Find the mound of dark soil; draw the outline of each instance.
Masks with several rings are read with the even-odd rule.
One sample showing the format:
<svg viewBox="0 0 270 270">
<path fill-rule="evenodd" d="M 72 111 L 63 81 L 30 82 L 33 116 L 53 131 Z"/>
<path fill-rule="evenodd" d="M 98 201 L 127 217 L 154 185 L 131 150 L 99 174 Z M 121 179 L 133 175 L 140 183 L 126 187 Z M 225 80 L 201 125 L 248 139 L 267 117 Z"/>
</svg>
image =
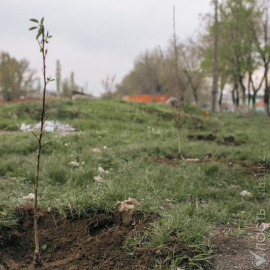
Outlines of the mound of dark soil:
<svg viewBox="0 0 270 270">
<path fill-rule="evenodd" d="M 188 134 L 187 139 L 192 141 L 195 140 L 211 141 L 215 141 L 217 138 L 218 137 L 212 134 L 207 135 L 203 135 L 199 134 L 200 135 L 189 135 Z M 233 136 L 229 136 L 227 137 L 223 137 L 223 140 L 218 139 L 217 142 L 217 143 L 226 145 L 230 145 L 237 146 L 245 143 L 245 141 L 235 141 L 235 138 Z"/>
<path fill-rule="evenodd" d="M 233 145 L 237 146 L 245 143 L 245 141 L 235 141 L 235 138 L 232 136 L 227 136 L 229 137 L 224 137 L 223 139 L 225 144 Z"/>
<path fill-rule="evenodd" d="M 210 141 L 214 141 L 217 137 L 211 134 L 207 135 L 202 135 L 198 134 L 200 135 L 190 135 L 187 137 L 189 141 L 190 140 L 199 140 Z"/>
<path fill-rule="evenodd" d="M 147 269 L 152 264 L 155 257 L 155 252 L 138 252 L 136 258 L 124 248 L 124 242 L 127 236 L 131 236 L 135 233 L 142 232 L 156 220 L 156 216 L 135 212 L 115 212 L 111 214 L 99 213 L 94 214 L 91 218 L 63 219 L 59 214 L 40 209 L 38 222 L 39 226 L 39 233 L 41 256 L 44 263 L 43 269 L 89 269 L 93 270 L 102 269 Z M 15 210 L 20 219 L 20 224 L 13 227 L 0 227 L 0 268 L 7 269 L 29 269 L 32 262 L 34 249 L 33 220 L 33 207 L 29 205 L 20 207 Z"/>
</svg>

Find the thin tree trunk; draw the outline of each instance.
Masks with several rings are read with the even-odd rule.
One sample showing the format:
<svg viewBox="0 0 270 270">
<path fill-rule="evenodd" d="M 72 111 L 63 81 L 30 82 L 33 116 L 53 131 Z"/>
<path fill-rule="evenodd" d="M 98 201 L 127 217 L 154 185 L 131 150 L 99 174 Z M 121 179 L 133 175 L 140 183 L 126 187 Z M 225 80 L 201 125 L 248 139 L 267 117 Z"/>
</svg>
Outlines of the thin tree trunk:
<svg viewBox="0 0 270 270">
<path fill-rule="evenodd" d="M 197 88 L 196 90 L 194 89 L 193 88 L 193 93 L 196 105 L 198 105 L 198 99 L 197 92 Z"/>
<path fill-rule="evenodd" d="M 256 96 L 254 92 L 252 99 L 252 111 L 253 115 L 256 115 Z"/>
<path fill-rule="evenodd" d="M 269 116 L 269 92 L 268 79 L 266 74 L 265 79 L 265 88 L 264 97 L 264 101 L 265 115 L 268 116 Z"/>
<path fill-rule="evenodd" d="M 249 75 L 248 86 L 248 110 L 250 110 L 251 98 L 251 75 Z"/>
<path fill-rule="evenodd" d="M 222 106 L 223 92 L 223 88 L 222 88 L 220 93 L 219 104 L 219 110 L 221 114 L 222 111 Z"/>
<path fill-rule="evenodd" d="M 235 113 L 235 101 L 236 103 L 235 98 L 235 86 L 234 86 L 231 92 L 232 102 L 233 106 L 233 110 Z"/>
<path fill-rule="evenodd" d="M 222 105 L 223 95 L 223 91 L 227 81 L 227 79 L 226 75 L 223 74 L 221 77 L 221 88 L 220 92 L 219 105 L 219 109 L 221 113 L 222 111 Z"/>
<path fill-rule="evenodd" d="M 247 116 L 246 103 L 246 89 L 243 83 L 243 79 L 242 76 L 239 76 L 239 82 L 242 89 L 242 113 L 243 117 L 246 117 Z"/>
<path fill-rule="evenodd" d="M 236 92 L 236 99 L 235 97 L 236 101 L 235 104 L 236 102 L 236 111 L 235 111 L 238 115 L 239 109 L 239 95 L 238 84 L 236 84 L 236 90 L 235 88 Z"/>
</svg>

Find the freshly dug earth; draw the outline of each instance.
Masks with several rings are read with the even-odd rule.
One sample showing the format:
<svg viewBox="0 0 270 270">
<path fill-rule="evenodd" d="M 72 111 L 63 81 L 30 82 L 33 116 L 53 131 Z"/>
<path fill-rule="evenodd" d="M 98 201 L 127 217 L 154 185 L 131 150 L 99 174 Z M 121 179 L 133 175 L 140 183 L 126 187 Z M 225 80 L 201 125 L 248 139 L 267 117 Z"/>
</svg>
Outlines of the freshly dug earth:
<svg viewBox="0 0 270 270">
<path fill-rule="evenodd" d="M 217 143 L 220 144 L 235 146 L 237 146 L 241 145 L 245 143 L 245 141 L 235 141 L 235 138 L 233 136 L 229 136 L 227 137 L 223 137 L 223 140 L 219 139 L 218 139 Z M 208 134 L 210 135 L 191 135 L 187 136 L 187 139 L 193 141 L 193 140 L 208 141 L 215 141 L 217 138 L 218 137 L 212 134 Z"/>
<path fill-rule="evenodd" d="M 154 215 L 146 215 L 140 212 L 116 212 L 108 214 L 102 212 L 96 213 L 90 218 L 64 218 L 55 212 L 39 209 L 39 234 L 41 255 L 45 266 L 40 269 L 81 270 L 87 269 L 96 270 L 106 269 L 115 270 L 144 270 L 153 269 L 154 261 L 165 261 L 170 252 L 170 248 L 182 257 L 191 258 L 195 255 L 192 249 L 172 237 L 164 250 L 151 248 L 135 247 L 132 252 L 125 248 L 126 237 L 130 237 L 137 233 L 143 233 L 158 217 Z M 250 251 L 259 252 L 256 248 L 256 236 L 259 232 L 253 228 L 245 228 L 241 236 L 237 236 L 235 228 L 223 225 L 214 229 L 210 240 L 212 247 L 212 258 L 209 262 L 202 265 L 203 269 L 208 270 L 218 269 L 222 270 L 235 269 L 250 270 L 254 269 L 254 259 Z M 15 211 L 21 220 L 17 226 L 5 227 L 0 227 L 0 270 L 31 269 L 34 248 L 33 223 L 33 209 L 31 205 L 18 207 Z M 270 239 L 266 238 L 264 245 L 270 247 Z M 183 260 L 180 270 L 185 264 L 187 260 Z M 163 270 L 172 269 L 168 266 L 164 266 Z M 267 264 L 264 269 L 269 269 Z M 270 256 L 269 252 L 263 252 Z M 270 263 L 267 258 L 266 263 Z"/>
<path fill-rule="evenodd" d="M 39 233 L 41 256 L 44 263 L 43 269 L 81 269 L 90 269 L 94 270 L 101 269 L 147 269 L 152 265 L 153 261 L 157 257 L 154 251 L 149 252 L 139 251 L 136 257 L 132 254 L 128 254 L 128 250 L 124 249 L 124 242 L 127 237 L 143 231 L 153 223 L 158 217 L 136 212 L 115 212 L 111 214 L 99 213 L 94 214 L 91 218 L 63 219 L 59 214 L 40 209 L 39 212 Z M 12 227 L 0 227 L 0 269 L 29 269 L 32 262 L 34 248 L 33 221 L 33 207 L 30 205 L 18 207 L 15 211 L 20 216 L 20 225 Z M 167 255 L 159 254 L 160 258 Z"/>
</svg>

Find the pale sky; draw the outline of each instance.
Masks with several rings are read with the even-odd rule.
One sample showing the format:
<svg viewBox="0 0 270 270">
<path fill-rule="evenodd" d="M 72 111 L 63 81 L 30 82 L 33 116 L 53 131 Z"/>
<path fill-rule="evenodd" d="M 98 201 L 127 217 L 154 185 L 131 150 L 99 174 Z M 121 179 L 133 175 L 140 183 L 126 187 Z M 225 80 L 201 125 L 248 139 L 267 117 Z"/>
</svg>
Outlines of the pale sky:
<svg viewBox="0 0 270 270">
<path fill-rule="evenodd" d="M 74 71 L 76 83 L 81 86 L 88 85 L 87 91 L 97 96 L 103 92 L 101 81 L 108 75 L 116 74 L 119 81 L 132 70 L 136 58 L 147 50 L 152 50 L 160 45 L 165 51 L 173 34 L 173 5 L 176 10 L 176 32 L 179 39 L 185 40 L 199 31 L 202 21 L 199 14 L 212 13 L 213 6 L 210 0 L 75 0 L 48 0 L 44 1 L 32 0 L 0 0 L 0 51 L 7 52 L 18 60 L 25 58 L 30 62 L 30 67 L 37 70 L 37 74 L 41 76 L 42 58 L 35 38 L 36 32 L 27 30 L 35 23 L 29 22 L 30 18 L 40 19 L 45 16 L 44 24 L 46 28 L 53 37 L 50 41 L 47 60 L 47 73 L 55 77 L 56 60 L 59 60 L 62 66 L 62 78 L 70 76 L 71 71 Z M 55 90 L 55 83 L 53 82 L 48 85 L 48 90 Z"/>
</svg>

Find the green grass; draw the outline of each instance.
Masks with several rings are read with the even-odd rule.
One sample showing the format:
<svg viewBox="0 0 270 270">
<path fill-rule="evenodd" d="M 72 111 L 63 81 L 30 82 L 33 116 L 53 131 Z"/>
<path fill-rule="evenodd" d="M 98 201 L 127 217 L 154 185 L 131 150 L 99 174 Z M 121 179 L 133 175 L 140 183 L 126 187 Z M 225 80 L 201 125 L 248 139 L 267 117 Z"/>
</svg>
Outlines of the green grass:
<svg viewBox="0 0 270 270">
<path fill-rule="evenodd" d="M 184 106 L 185 115 L 182 122 L 182 155 L 202 159 L 206 153 L 212 153 L 212 162 L 204 163 L 180 163 L 175 167 L 157 163 L 148 159 L 149 156 L 172 158 L 177 154 L 178 147 L 177 132 L 174 121 L 171 116 L 172 110 L 164 105 L 127 103 L 122 101 L 102 99 L 101 100 L 64 101 L 60 108 L 56 101 L 48 102 L 47 108 L 50 112 L 49 120 L 59 120 L 75 127 L 81 133 L 72 133 L 62 137 L 59 133 L 46 134 L 45 141 L 50 140 L 49 144 L 42 149 L 39 194 L 39 205 L 45 208 L 55 207 L 64 215 L 71 204 L 71 214 L 88 215 L 99 209 L 112 212 L 116 207 L 116 201 L 132 197 L 136 198 L 141 204 L 134 209 L 146 212 L 156 213 L 161 217 L 147 233 L 147 237 L 141 235 L 127 240 L 127 245 L 132 251 L 132 245 L 145 245 L 157 248 L 164 246 L 170 238 L 174 237 L 191 246 L 199 252 L 188 262 L 191 268 L 199 265 L 207 256 L 207 238 L 212 227 L 221 223 L 232 224 L 239 228 L 247 224 L 256 223 L 257 212 L 261 209 L 266 209 L 267 222 L 270 221 L 270 207 L 267 200 L 270 194 L 268 177 L 266 177 L 266 198 L 259 198 L 259 178 L 253 178 L 239 165 L 233 169 L 217 160 L 237 160 L 252 164 L 259 163 L 259 156 L 268 159 L 270 119 L 261 115 L 249 117 L 245 119 L 232 113 L 211 115 L 209 120 L 202 120 L 202 110 L 192 106 Z M 21 198 L 34 190 L 37 142 L 31 132 L 0 134 L 0 177 L 11 181 L 0 185 L 0 205 L 6 205 L 12 208 L 27 202 Z M 21 123 L 34 124 L 39 120 L 40 103 L 23 103 L 0 107 L 0 128 L 7 131 L 19 129 Z M 217 131 L 218 138 L 215 142 L 197 141 L 188 141 L 187 136 L 191 134 L 210 134 Z M 156 262 L 157 269 L 162 264 L 170 266 L 179 263 L 183 258 L 172 250 L 168 262 Z M 234 136 L 237 141 L 247 142 L 239 146 L 231 146 L 218 143 L 225 136 Z M 99 174 L 97 170 L 99 166 L 110 172 L 104 176 L 105 183 L 96 183 L 93 177 Z M 231 185 L 240 185 L 246 190 L 252 193 L 252 197 L 241 197 L 238 189 L 226 189 Z M 8 225 L 8 215 L 0 215 L 0 225 Z M 67 164 L 72 161 L 80 162 L 80 167 L 73 167 Z M 102 148 L 102 153 L 93 153 L 92 148 Z M 15 220 L 12 216 L 9 224 L 13 224 Z"/>
</svg>

